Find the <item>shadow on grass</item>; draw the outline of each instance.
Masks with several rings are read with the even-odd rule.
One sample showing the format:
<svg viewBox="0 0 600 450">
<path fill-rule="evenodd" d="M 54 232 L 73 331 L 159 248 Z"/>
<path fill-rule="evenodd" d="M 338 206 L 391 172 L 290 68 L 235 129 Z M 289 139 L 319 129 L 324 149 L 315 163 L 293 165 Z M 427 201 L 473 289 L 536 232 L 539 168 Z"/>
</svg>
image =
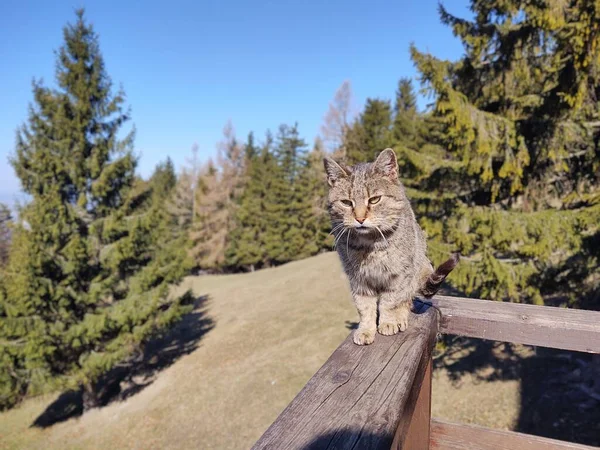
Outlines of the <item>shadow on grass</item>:
<svg viewBox="0 0 600 450">
<path fill-rule="evenodd" d="M 101 378 L 97 384 L 98 400 L 99 406 L 105 406 L 113 402 L 125 400 L 141 391 L 154 382 L 158 373 L 171 365 L 183 356 L 193 352 L 204 335 L 214 327 L 214 321 L 206 315 L 208 296 L 202 296 L 195 299 L 193 311 L 186 315 L 170 330 L 164 336 L 153 339 L 146 344 L 140 355 L 114 368 Z M 69 391 L 62 394 L 33 422 L 32 427 L 46 428 L 54 424 L 84 414 L 82 391 Z"/>
<path fill-rule="evenodd" d="M 436 369 L 444 368 L 456 387 L 465 386 L 465 392 L 468 392 L 465 375 L 470 374 L 470 382 L 474 384 L 496 381 L 515 380 L 520 382 L 520 409 L 514 431 L 567 441 L 596 446 L 600 445 L 600 394 L 593 390 L 595 379 L 592 356 L 583 353 L 509 344 L 465 338 L 454 338 L 450 336 L 444 336 L 447 346 L 444 354 L 433 361 Z"/>
</svg>

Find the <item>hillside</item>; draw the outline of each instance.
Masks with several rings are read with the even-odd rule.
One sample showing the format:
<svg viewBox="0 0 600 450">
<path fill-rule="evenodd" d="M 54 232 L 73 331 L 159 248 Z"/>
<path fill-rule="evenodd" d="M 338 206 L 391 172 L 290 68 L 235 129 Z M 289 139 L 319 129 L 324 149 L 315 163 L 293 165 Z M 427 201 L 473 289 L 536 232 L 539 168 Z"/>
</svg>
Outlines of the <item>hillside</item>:
<svg viewBox="0 0 600 450">
<path fill-rule="evenodd" d="M 199 298 L 197 310 L 185 319 L 176 332 L 162 341 L 158 352 L 148 362 L 149 367 L 169 366 L 161 370 L 138 374 L 125 386 L 120 398 L 103 407 L 45 428 L 30 426 L 56 398 L 51 396 L 28 400 L 18 408 L 0 415 L 0 448 L 117 448 L 121 449 L 178 448 L 227 449 L 248 448 L 261 434 L 345 337 L 357 318 L 336 254 L 328 253 L 272 269 L 239 275 L 188 277 L 179 289 L 191 287 Z M 482 384 L 469 374 L 451 378 L 444 369 L 436 371 L 434 385 L 434 415 L 464 422 L 474 422 L 497 427 L 515 426 L 519 411 L 519 383 L 515 379 Z"/>
</svg>

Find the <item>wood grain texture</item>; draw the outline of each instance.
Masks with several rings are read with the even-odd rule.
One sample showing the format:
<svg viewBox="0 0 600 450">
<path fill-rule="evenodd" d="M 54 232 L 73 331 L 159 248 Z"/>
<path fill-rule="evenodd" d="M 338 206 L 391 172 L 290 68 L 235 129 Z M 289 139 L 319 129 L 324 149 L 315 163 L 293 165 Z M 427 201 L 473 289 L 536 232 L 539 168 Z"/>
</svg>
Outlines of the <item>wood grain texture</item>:
<svg viewBox="0 0 600 450">
<path fill-rule="evenodd" d="M 255 449 L 315 449 L 389 449 L 406 407 L 424 353 L 430 350 L 437 328 L 437 312 L 432 308 L 425 308 L 419 314 L 411 314 L 408 330 L 391 337 L 377 335 L 373 344 L 366 346 L 358 346 L 353 343 L 351 335 L 343 342 L 252 448 Z"/>
<path fill-rule="evenodd" d="M 413 390 L 418 393 L 414 408 L 405 408 L 405 413 L 406 420 L 401 420 L 401 423 L 397 430 L 391 449 L 394 450 L 428 449 L 430 440 L 431 403 L 432 381 L 432 362 L 430 352 L 425 352 L 422 358 L 422 362 L 425 362 L 424 374 L 421 376 L 417 375 L 413 384 Z M 420 388 L 416 383 L 421 379 Z M 404 426 L 404 421 L 409 426 Z"/>
<path fill-rule="evenodd" d="M 524 344 L 593 353 L 600 353 L 600 312 L 500 302 L 475 299 L 441 296 L 437 296 L 431 299 L 418 299 L 415 304 L 426 303 L 438 308 L 441 313 L 440 332 L 444 333 L 491 340 Z"/>
<path fill-rule="evenodd" d="M 473 425 L 460 425 L 433 419 L 431 423 L 431 433 L 430 450 L 547 450 L 597 450 L 599 447 L 594 447 L 514 432 L 490 429 Z"/>
</svg>

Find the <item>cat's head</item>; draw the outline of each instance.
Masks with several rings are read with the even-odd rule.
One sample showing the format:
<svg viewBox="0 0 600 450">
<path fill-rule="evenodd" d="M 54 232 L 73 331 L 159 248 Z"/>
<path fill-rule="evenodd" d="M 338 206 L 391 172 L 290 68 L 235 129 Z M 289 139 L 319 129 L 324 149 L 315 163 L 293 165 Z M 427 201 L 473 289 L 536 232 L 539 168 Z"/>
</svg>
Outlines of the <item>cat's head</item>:
<svg viewBox="0 0 600 450">
<path fill-rule="evenodd" d="M 377 228 L 384 232 L 394 228 L 404 209 L 408 207 L 408 202 L 398 176 L 398 166 L 396 156 L 393 149 L 389 148 L 382 151 L 373 163 L 361 163 L 351 167 L 346 167 L 336 162 L 329 157 L 325 157 L 324 162 L 328 183 L 330 187 L 328 197 L 330 214 L 334 227 L 338 225 L 356 230 L 359 234 L 366 234 L 378 233 Z"/>
</svg>

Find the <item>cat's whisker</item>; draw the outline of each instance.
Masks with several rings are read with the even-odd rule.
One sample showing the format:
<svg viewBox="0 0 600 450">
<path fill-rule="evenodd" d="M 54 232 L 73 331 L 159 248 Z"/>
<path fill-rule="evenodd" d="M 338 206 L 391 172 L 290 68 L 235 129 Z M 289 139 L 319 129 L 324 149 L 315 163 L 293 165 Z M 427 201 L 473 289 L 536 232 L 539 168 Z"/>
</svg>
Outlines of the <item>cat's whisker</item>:
<svg viewBox="0 0 600 450">
<path fill-rule="evenodd" d="M 337 246 L 340 242 L 345 233 L 350 229 L 348 228 L 344 228 L 344 229 L 340 234 L 336 242 L 335 243 L 335 248 L 337 248 Z"/>
<path fill-rule="evenodd" d="M 334 238 L 333 248 L 335 249 L 336 244 L 340 236 L 340 233 L 337 233 L 336 235 L 337 230 L 333 231 L 329 234 L 333 234 Z M 342 232 L 343 234 L 343 229 Z"/>
<path fill-rule="evenodd" d="M 344 224 L 342 223 L 340 224 L 339 224 L 333 228 L 329 234 L 330 235 L 334 234 L 338 229 L 339 231 L 339 229 L 344 227 Z"/>
<path fill-rule="evenodd" d="M 379 227 L 375 226 L 376 229 L 378 230 L 386 244 L 386 246 L 389 246 L 389 244 L 387 240 Z"/>
<path fill-rule="evenodd" d="M 341 239 L 345 232 L 346 232 L 350 229 L 348 228 L 344 228 L 338 235 L 334 243 L 334 249 L 336 248 L 338 243 Z"/>
<path fill-rule="evenodd" d="M 349 242 L 349 237 L 351 233 L 352 230 L 351 229 L 347 229 L 350 231 L 347 233 L 346 248 L 346 255 L 350 254 L 349 253 L 349 248 L 348 250 Z"/>
</svg>

